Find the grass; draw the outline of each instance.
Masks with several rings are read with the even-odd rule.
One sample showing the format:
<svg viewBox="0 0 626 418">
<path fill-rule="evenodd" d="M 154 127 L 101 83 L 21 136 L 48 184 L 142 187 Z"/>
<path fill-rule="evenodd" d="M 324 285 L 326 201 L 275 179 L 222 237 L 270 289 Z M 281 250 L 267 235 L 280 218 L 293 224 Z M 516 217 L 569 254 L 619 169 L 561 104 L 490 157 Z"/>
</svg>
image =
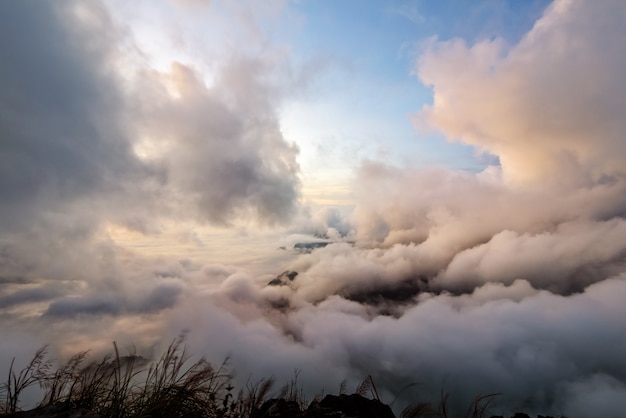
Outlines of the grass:
<svg viewBox="0 0 626 418">
<path fill-rule="evenodd" d="M 272 395 L 275 379 L 268 378 L 253 382 L 249 382 L 236 392 L 233 383 L 233 376 L 228 369 L 228 359 L 216 368 L 204 358 L 193 361 L 184 342 L 185 334 L 173 340 L 159 359 L 150 361 L 136 354 L 133 348 L 128 355 L 121 356 L 117 344 L 113 343 L 113 352 L 98 361 L 89 361 L 89 352 L 79 352 L 58 368 L 54 368 L 55 362 L 49 355 L 47 346 L 40 348 L 25 367 L 18 372 L 12 360 L 6 381 L 0 385 L 0 417 L 8 417 L 20 412 L 20 399 L 26 389 L 37 386 L 42 390 L 42 396 L 37 408 L 45 417 L 47 408 L 65 411 L 80 411 L 108 418 L 179 417 L 249 418 L 254 416 L 264 402 L 270 399 L 280 399 L 296 402 L 303 412 L 308 405 L 301 386 L 298 382 L 299 370 L 295 371 L 293 379 Z M 413 404 L 403 410 L 400 418 L 451 417 L 448 407 L 449 395 L 442 391 L 439 402 Z M 476 397 L 468 407 L 465 418 L 485 418 L 490 416 L 490 408 L 499 394 L 495 393 Z M 369 375 L 353 393 L 381 401 L 373 378 Z M 347 393 L 345 380 L 339 387 L 339 395 Z M 324 395 L 318 395 L 315 400 L 320 401 Z"/>
<path fill-rule="evenodd" d="M 262 381 L 257 385 L 251 385 L 245 396 L 243 390 L 238 397 L 233 396 L 232 375 L 228 373 L 225 363 L 216 369 L 203 357 L 193 363 L 183 343 L 184 335 L 173 341 L 157 362 L 150 363 L 134 353 L 122 357 L 115 342 L 113 353 L 98 361 L 87 362 L 88 352 L 82 352 L 73 356 L 67 363 L 56 370 L 52 368 L 54 361 L 50 358 L 46 347 L 39 349 L 28 365 L 18 373 L 12 361 L 6 382 L 0 386 L 0 415 L 11 415 L 20 410 L 20 397 L 26 388 L 37 385 L 43 390 L 43 397 L 38 407 L 43 408 L 53 405 L 65 405 L 69 409 L 84 409 L 104 417 L 118 418 L 133 417 L 244 417 L 248 410 L 260 402 L 267 393 L 268 381 Z"/>
</svg>

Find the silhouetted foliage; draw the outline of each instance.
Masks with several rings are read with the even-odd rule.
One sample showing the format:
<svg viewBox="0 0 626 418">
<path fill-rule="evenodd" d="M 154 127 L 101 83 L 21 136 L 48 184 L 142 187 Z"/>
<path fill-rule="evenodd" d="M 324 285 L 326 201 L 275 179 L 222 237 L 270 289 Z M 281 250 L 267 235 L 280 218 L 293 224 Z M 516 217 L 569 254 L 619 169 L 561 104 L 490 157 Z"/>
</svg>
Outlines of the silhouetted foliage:
<svg viewBox="0 0 626 418">
<path fill-rule="evenodd" d="M 265 378 L 253 383 L 249 382 L 235 393 L 232 374 L 228 371 L 228 359 L 216 368 L 203 357 L 193 362 L 184 342 L 185 334 L 172 341 L 161 357 L 155 361 L 150 361 L 136 354 L 133 348 L 127 356 L 121 356 L 117 344 L 113 342 L 113 353 L 105 356 L 99 361 L 87 362 L 88 352 L 81 352 L 71 357 L 65 364 L 53 370 L 54 360 L 49 357 L 47 346 L 39 349 L 28 364 L 17 373 L 14 359 L 11 363 L 6 381 L 0 387 L 0 416 L 22 418 L 46 417 L 123 418 L 171 417 L 176 418 L 299 418 L 354 417 L 390 418 L 395 417 L 389 405 L 382 402 L 372 376 L 368 375 L 351 395 L 346 394 L 346 380 L 341 383 L 338 395 L 319 395 L 309 404 L 298 381 L 300 370 L 294 370 L 294 377 L 272 396 L 271 392 L 275 382 L 273 378 Z M 444 391 L 435 407 L 429 402 L 407 406 L 401 413 L 400 418 L 450 417 L 447 405 L 450 396 Z M 495 393 L 476 397 L 469 406 L 465 418 L 487 418 L 493 401 L 499 394 Z M 44 395 L 36 409 L 20 412 L 20 397 L 26 389 L 38 384 Z M 527 415 L 518 413 L 515 417 Z"/>
</svg>

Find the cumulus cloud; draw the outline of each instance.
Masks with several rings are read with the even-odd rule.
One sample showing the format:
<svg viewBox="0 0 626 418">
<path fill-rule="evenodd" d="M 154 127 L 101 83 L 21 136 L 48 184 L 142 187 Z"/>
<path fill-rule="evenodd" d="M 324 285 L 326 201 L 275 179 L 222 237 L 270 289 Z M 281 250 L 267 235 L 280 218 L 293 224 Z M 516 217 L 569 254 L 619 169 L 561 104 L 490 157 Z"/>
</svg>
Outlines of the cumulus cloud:
<svg viewBox="0 0 626 418">
<path fill-rule="evenodd" d="M 626 103 L 623 78 L 626 67 L 626 47 L 619 40 L 624 36 L 623 3 L 614 0 L 600 6 L 590 1 L 554 1 L 518 44 L 510 46 L 500 39 L 482 41 L 470 46 L 457 39 L 444 42 L 435 42 L 419 61 L 415 70 L 424 83 L 432 86 L 434 95 L 433 105 L 426 107 L 415 117 L 419 126 L 426 124 L 441 130 L 450 138 L 474 145 L 498 156 L 506 179 L 514 183 L 537 182 L 565 187 L 589 186 L 623 177 L 622 157 L 626 151 L 623 139 L 624 121 L 619 112 Z"/>
<path fill-rule="evenodd" d="M 103 219 L 133 226 L 144 214 L 172 216 L 165 210 L 169 203 L 185 195 L 187 204 L 197 207 L 199 218 L 221 223 L 240 217 L 274 223 L 287 221 L 297 202 L 299 190 L 297 148 L 284 139 L 279 128 L 275 111 L 280 95 L 264 77 L 280 64 L 243 56 L 233 56 L 217 70 L 217 78 L 209 89 L 196 70 L 189 65 L 174 63 L 167 75 L 139 67 L 136 77 L 129 73 L 133 67 L 125 49 L 133 40 L 99 2 L 88 6 L 75 2 L 62 5 L 3 5 L 2 37 L 13 40 L 0 50 L 3 63 L 0 76 L 2 95 L 2 168 L 0 190 L 5 199 L 0 219 L 5 227 L 24 230 L 32 219 L 46 215 L 90 217 L 90 224 L 99 224 Z"/>
<path fill-rule="evenodd" d="M 516 45 L 507 45 L 500 38 L 468 45 L 462 40 L 434 41 L 416 64 L 416 74 L 433 89 L 434 101 L 415 116 L 417 125 L 442 131 L 449 139 L 462 141 L 499 157 L 500 164 L 476 174 L 437 168 L 419 170 L 401 169 L 374 162 L 365 162 L 357 173 L 356 192 L 358 202 L 352 221 L 358 251 L 328 248 L 318 254 L 320 261 L 299 267 L 308 271 L 297 278 L 305 289 L 309 274 L 322 286 L 313 286 L 319 294 L 331 294 L 350 286 L 350 282 L 377 283 L 427 279 L 431 291 L 471 292 L 486 282 L 512 283 L 519 278 L 528 281 L 532 286 L 563 294 L 581 291 L 586 286 L 621 272 L 626 247 L 622 244 L 625 180 L 621 161 L 625 155 L 619 111 L 623 97 L 626 52 L 612 34 L 622 31 L 623 4 L 611 1 L 601 8 L 589 2 L 555 1 L 533 27 Z M 351 260 L 335 271 L 331 266 L 343 258 Z"/>
<path fill-rule="evenodd" d="M 173 63 L 168 74 L 153 74 L 153 79 L 161 93 L 144 97 L 143 128 L 142 134 L 148 138 L 142 147 L 150 147 L 157 151 L 146 156 L 151 162 L 163 167 L 169 188 L 174 196 L 198 208 L 198 215 L 216 223 L 225 223 L 238 216 L 244 218 L 252 216 L 270 223 L 285 223 L 294 212 L 299 190 L 298 167 L 296 161 L 297 147 L 286 142 L 280 131 L 271 96 L 263 84 L 264 61 L 241 58 L 234 58 L 221 69 L 214 86 L 207 87 L 194 69 L 179 63 Z"/>
<path fill-rule="evenodd" d="M 230 354 L 257 373 L 277 373 L 282 377 L 288 375 L 286 368 L 298 361 L 305 362 L 303 376 L 311 394 L 331 386 L 338 370 L 355 388 L 364 376 L 371 374 L 386 398 L 392 399 L 405 384 L 418 383 L 418 389 L 410 395 L 413 399 L 436 400 L 441 388 L 453 394 L 449 407 L 461 414 L 476 394 L 501 392 L 495 411 L 509 411 L 514 407 L 531 413 L 563 413 L 577 409 L 590 417 L 600 411 L 611 411 L 615 404 L 602 405 L 602 401 L 616 399 L 622 388 L 626 370 L 621 354 L 624 344 L 623 305 L 621 301 L 626 287 L 623 275 L 590 286 L 582 293 L 572 296 L 562 296 L 534 289 L 525 281 L 516 281 L 511 285 L 487 284 L 467 295 L 436 295 L 424 293 L 398 316 L 383 315 L 359 303 L 332 296 L 317 304 L 301 302 L 290 311 L 268 313 L 257 296 L 231 299 L 240 309 L 222 304 L 222 309 L 211 308 L 198 309 L 195 303 L 178 307 L 169 324 L 171 332 L 189 320 L 207 331 L 206 335 L 192 336 L 192 343 L 198 351 L 207 352 L 216 360 Z M 591 388 L 584 398 L 571 397 L 575 392 Z M 261 354 L 270 362 L 259 364 L 253 359 Z M 337 367 L 333 374 L 328 371 L 329 364 Z M 228 286 L 228 297 L 232 297 L 232 286 Z M 248 312 L 248 317 L 241 317 L 240 312 Z M 276 362 L 276 357 L 283 358 L 283 362 Z M 230 341 L 240 342 L 231 346 Z"/>
</svg>

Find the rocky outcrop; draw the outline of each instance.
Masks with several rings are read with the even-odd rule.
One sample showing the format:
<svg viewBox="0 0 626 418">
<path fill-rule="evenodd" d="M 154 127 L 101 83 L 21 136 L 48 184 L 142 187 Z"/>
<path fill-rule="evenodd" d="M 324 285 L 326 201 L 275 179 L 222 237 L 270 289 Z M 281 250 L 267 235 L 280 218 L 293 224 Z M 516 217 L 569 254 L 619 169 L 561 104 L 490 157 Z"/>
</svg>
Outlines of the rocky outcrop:
<svg viewBox="0 0 626 418">
<path fill-rule="evenodd" d="M 303 408 L 298 401 L 282 399 L 272 399 L 268 400 L 246 417 L 253 418 L 396 418 L 389 406 L 375 399 L 369 399 L 357 394 L 351 395 L 327 395 L 320 401 L 313 401 L 307 408 Z M 86 409 L 76 407 L 67 403 L 58 404 L 10 414 L 0 414 L 0 417 L 13 418 L 107 418 L 108 414 L 100 415 Z M 494 415 L 489 418 L 532 418 L 527 414 L 518 412 L 511 416 Z M 142 416 L 146 417 L 159 416 L 170 416 L 169 414 L 163 415 L 163 411 L 159 411 L 156 415 L 152 412 Z M 537 418 L 554 418 L 550 416 L 538 415 Z"/>
<path fill-rule="evenodd" d="M 297 277 L 298 273 L 299 272 L 293 271 L 289 271 L 289 270 L 282 273 L 267 283 L 268 286 L 281 286 L 288 285 Z"/>
<path fill-rule="evenodd" d="M 261 407 L 252 413 L 252 418 L 272 418 L 295 417 L 301 416 L 301 410 L 299 404 L 295 401 L 290 401 L 283 399 L 272 399 L 263 403 Z"/>
<path fill-rule="evenodd" d="M 86 409 L 74 407 L 70 404 L 61 403 L 37 408 L 30 410 L 17 412 L 13 414 L 3 415 L 2 416 L 13 418 L 100 418 L 100 415 Z"/>
<path fill-rule="evenodd" d="M 348 418 L 395 418 L 395 417 L 390 407 L 375 399 L 369 399 L 357 394 L 351 395 L 342 395 L 336 396 L 332 395 L 328 395 L 322 399 L 319 403 L 313 402 L 302 416 L 309 418 L 343 417 Z"/>
<path fill-rule="evenodd" d="M 306 410 L 301 410 L 297 402 L 280 399 L 274 399 L 266 401 L 253 415 L 253 418 L 396 418 L 388 405 L 386 405 L 377 400 L 369 399 L 357 394 L 352 395 L 328 395 L 320 401 L 313 401 Z"/>
<path fill-rule="evenodd" d="M 363 304 L 377 306 L 388 302 L 399 304 L 410 301 L 421 292 L 428 291 L 428 281 L 424 278 L 418 278 L 416 279 L 408 279 L 403 281 L 391 283 L 381 283 L 366 289 L 343 289 L 338 293 L 346 299 L 354 301 Z"/>
<path fill-rule="evenodd" d="M 517 412 L 519 413 L 515 413 L 511 418 L 531 418 L 528 414 Z M 554 418 L 551 416 L 537 415 L 537 418 Z M 499 415 L 497 416 L 492 416 L 489 418 L 505 418 L 505 416 Z M 561 418 L 566 418 L 564 417 L 563 417 Z"/>
</svg>

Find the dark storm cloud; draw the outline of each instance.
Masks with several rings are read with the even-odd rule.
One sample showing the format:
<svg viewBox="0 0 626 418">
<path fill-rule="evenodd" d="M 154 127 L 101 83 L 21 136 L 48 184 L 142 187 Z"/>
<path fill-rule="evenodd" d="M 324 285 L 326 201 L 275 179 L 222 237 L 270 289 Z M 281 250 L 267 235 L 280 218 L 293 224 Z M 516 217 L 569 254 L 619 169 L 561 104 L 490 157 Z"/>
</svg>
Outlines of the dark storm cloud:
<svg viewBox="0 0 626 418">
<path fill-rule="evenodd" d="M 52 302 L 45 313 L 46 316 L 59 317 L 73 317 L 80 314 L 89 315 L 100 315 L 104 314 L 113 315 L 118 315 L 121 311 L 120 302 L 112 297 L 97 297 L 93 298 L 83 297 L 68 297 Z"/>
<path fill-rule="evenodd" d="M 140 74 L 135 84 L 128 84 L 130 67 L 123 69 L 122 43 L 132 43 L 101 4 L 73 2 L 32 4 L 27 2 L 9 2 L 0 5 L 0 35 L 4 41 L 0 50 L 0 194 L 4 197 L 0 213 L 0 223 L 13 230 L 30 226 L 28 221 L 43 214 L 88 217 L 92 225 L 107 220 L 133 226 L 142 218 L 141 230 L 149 231 L 145 214 L 156 216 L 190 216 L 178 210 L 189 204 L 196 207 L 200 217 L 213 222 L 224 223 L 237 218 L 256 219 L 262 222 L 286 222 L 295 207 L 299 191 L 295 147 L 287 143 L 280 132 L 275 111 L 277 91 L 267 85 L 263 75 L 273 70 L 268 63 L 235 56 L 220 70 L 222 74 L 213 89 L 207 89 L 192 67 L 174 64 L 171 74 L 150 77 Z M 139 141 L 152 134 L 150 146 L 164 146 L 168 151 L 157 161 L 138 158 L 135 151 Z M 166 92 L 169 87 L 178 91 L 176 98 Z"/>
<path fill-rule="evenodd" d="M 263 82 L 262 74 L 272 70 L 261 60 L 234 57 L 219 69 L 214 86 L 207 87 L 193 68 L 177 63 L 173 63 L 168 74 L 152 74 L 155 85 L 164 84 L 170 89 L 146 98 L 144 117 L 146 131 L 153 139 L 153 144 L 161 149 L 164 154 L 154 157 L 154 163 L 162 166 L 167 174 L 169 187 L 197 208 L 200 216 L 217 223 L 227 223 L 238 217 L 253 217 L 269 223 L 284 223 L 294 212 L 299 190 L 298 167 L 296 162 L 297 148 L 287 143 L 281 133 L 274 107 L 276 93 Z"/>
<path fill-rule="evenodd" d="M 49 2 L 3 2 L 0 6 L 0 36 L 3 40 L 0 50 L 0 193 L 4 198 L 0 211 L 0 222 L 5 230 L 26 226 L 31 217 L 42 211 L 64 211 L 75 198 L 94 196 L 101 192 L 116 189 L 121 178 L 130 179 L 140 171 L 140 166 L 132 156 L 121 126 L 123 103 L 107 62 L 115 51 L 105 41 L 112 28 L 101 10 L 94 8 L 94 17 L 101 20 L 103 33 L 96 35 L 79 27 L 66 16 L 72 3 L 56 4 Z"/>
<path fill-rule="evenodd" d="M 45 287 L 39 287 L 35 288 L 23 289 L 4 295 L 0 295 L 0 309 L 6 308 L 27 303 L 37 302 L 49 300 L 59 296 L 61 294 L 61 290 L 57 288 Z"/>
<path fill-rule="evenodd" d="M 162 310 L 173 307 L 176 303 L 183 289 L 179 284 L 172 283 L 159 285 L 149 290 L 145 296 L 133 296 L 123 295 L 66 297 L 58 299 L 52 302 L 43 316 L 72 318 L 78 315 L 110 315 L 117 316 L 125 314 L 141 314 L 156 313 Z"/>
</svg>

